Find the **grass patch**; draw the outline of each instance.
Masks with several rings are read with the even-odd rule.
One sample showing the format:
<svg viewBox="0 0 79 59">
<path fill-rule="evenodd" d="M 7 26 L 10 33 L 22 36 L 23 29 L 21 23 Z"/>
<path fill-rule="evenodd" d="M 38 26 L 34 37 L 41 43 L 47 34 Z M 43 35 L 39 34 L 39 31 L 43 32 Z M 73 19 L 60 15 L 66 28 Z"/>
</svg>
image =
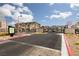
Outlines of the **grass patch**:
<svg viewBox="0 0 79 59">
<path fill-rule="evenodd" d="M 71 33 L 65 35 L 70 38 L 74 35 L 73 34 L 69 34 Z"/>
</svg>

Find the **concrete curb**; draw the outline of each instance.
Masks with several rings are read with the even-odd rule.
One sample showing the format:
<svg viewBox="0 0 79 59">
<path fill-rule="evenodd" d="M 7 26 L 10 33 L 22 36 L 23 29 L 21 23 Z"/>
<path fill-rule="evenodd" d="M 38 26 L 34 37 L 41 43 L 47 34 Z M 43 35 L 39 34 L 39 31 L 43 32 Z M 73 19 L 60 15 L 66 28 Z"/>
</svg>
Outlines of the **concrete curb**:
<svg viewBox="0 0 79 59">
<path fill-rule="evenodd" d="M 11 42 L 11 40 L 4 40 L 0 42 L 0 44 L 5 44 L 3 43 Z"/>
<path fill-rule="evenodd" d="M 61 34 L 62 38 L 62 41 L 61 46 L 62 44 L 61 49 L 61 55 L 64 56 L 68 56 L 68 54 L 65 42 L 64 35 L 65 34 Z"/>
</svg>

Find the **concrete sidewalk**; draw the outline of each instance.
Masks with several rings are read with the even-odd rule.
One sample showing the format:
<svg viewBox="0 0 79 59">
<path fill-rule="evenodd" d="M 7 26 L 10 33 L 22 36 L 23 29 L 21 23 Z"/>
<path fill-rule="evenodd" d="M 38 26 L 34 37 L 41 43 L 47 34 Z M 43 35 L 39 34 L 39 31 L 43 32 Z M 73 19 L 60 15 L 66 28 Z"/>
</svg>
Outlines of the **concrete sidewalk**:
<svg viewBox="0 0 79 59">
<path fill-rule="evenodd" d="M 61 51 L 62 56 L 69 56 L 67 49 L 66 40 L 65 42 L 64 34 L 60 34 L 62 35 L 62 41 L 61 46 L 62 44 Z"/>
</svg>

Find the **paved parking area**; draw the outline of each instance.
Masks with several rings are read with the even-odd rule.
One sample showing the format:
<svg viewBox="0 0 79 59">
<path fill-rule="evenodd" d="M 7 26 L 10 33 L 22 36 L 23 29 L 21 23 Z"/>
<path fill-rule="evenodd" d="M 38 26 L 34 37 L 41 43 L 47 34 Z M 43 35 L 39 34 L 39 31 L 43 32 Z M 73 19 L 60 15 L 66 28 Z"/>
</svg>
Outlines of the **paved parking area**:
<svg viewBox="0 0 79 59">
<path fill-rule="evenodd" d="M 17 38 L 18 39 L 11 39 L 11 41 L 3 44 L 0 44 L 0 55 L 5 56 L 60 56 L 61 54 L 61 36 L 56 34 L 49 33 L 47 34 L 38 34 L 37 36 L 37 34 L 29 36 Z"/>
<path fill-rule="evenodd" d="M 55 33 L 53 34 L 54 33 L 49 33 L 47 34 L 38 34 L 25 37 L 16 39 L 13 39 L 13 40 L 21 42 L 30 43 L 31 44 L 38 45 L 50 48 L 54 49 L 61 50 L 61 36 Z"/>
<path fill-rule="evenodd" d="M 52 55 L 56 56 L 61 55 L 60 51 L 58 50 L 56 50 L 52 49 L 39 46 L 32 45 L 28 44 L 22 44 L 14 42 L 10 42 L 0 45 L 0 55 L 3 56 L 54 56 Z"/>
</svg>

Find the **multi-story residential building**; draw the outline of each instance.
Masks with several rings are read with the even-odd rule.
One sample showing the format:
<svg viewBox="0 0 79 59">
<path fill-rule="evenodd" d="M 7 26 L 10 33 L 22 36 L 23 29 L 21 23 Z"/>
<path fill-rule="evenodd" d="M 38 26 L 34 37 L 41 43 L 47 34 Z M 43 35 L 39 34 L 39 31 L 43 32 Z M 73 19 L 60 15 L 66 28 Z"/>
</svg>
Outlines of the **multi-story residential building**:
<svg viewBox="0 0 79 59">
<path fill-rule="evenodd" d="M 6 32 L 7 30 L 7 26 L 6 21 L 2 20 L 0 20 L 0 32 Z"/>
<path fill-rule="evenodd" d="M 43 28 L 43 32 L 49 32 L 49 26 L 42 26 Z"/>
<path fill-rule="evenodd" d="M 63 33 L 64 33 L 65 26 L 52 26 L 51 29 L 52 27 L 52 32 Z"/>
<path fill-rule="evenodd" d="M 79 22 L 77 22 L 71 26 L 75 31 L 75 33 L 79 33 Z"/>
<path fill-rule="evenodd" d="M 75 29 L 79 29 L 79 22 L 76 23 L 71 26 L 71 27 Z"/>
<path fill-rule="evenodd" d="M 36 32 L 36 31 L 39 31 L 42 30 L 40 29 L 41 27 L 39 23 L 36 23 L 36 22 L 28 22 L 28 23 L 17 23 L 17 24 L 15 24 L 15 29 L 16 29 L 16 32 Z M 40 30 L 39 30 L 40 29 Z"/>
</svg>

